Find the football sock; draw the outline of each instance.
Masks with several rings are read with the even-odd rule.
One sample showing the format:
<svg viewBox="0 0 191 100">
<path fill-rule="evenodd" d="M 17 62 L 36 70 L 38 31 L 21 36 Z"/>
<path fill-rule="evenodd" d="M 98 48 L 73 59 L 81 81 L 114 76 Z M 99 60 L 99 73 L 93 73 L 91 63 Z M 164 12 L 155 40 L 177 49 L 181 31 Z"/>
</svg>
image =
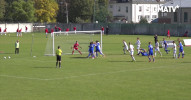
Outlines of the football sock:
<svg viewBox="0 0 191 100">
<path fill-rule="evenodd" d="M 61 62 L 59 62 L 59 67 L 61 67 Z"/>
<path fill-rule="evenodd" d="M 180 57 L 180 53 L 179 52 L 178 59 Z"/>
<path fill-rule="evenodd" d="M 89 53 L 88 58 L 91 56 L 91 53 Z"/>
<path fill-rule="evenodd" d="M 149 61 L 151 61 L 151 58 L 149 56 Z"/>
<path fill-rule="evenodd" d="M 96 51 L 96 57 L 98 57 L 98 53 Z"/>
<path fill-rule="evenodd" d="M 77 51 L 81 54 L 82 55 L 81 51 Z"/>
<path fill-rule="evenodd" d="M 56 68 L 58 64 L 58 63 L 57 61 L 56 64 Z"/>
</svg>

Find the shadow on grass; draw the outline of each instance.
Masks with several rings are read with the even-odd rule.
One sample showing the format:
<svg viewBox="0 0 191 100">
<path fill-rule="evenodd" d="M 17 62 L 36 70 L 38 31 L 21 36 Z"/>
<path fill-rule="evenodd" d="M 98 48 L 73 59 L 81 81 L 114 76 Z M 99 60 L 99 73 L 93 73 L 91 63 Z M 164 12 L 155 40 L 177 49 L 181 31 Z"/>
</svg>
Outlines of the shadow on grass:
<svg viewBox="0 0 191 100">
<path fill-rule="evenodd" d="M 159 56 L 154 58 L 161 59 L 173 59 L 175 58 L 167 56 L 165 57 L 161 57 Z"/>
<path fill-rule="evenodd" d="M 107 55 L 119 55 L 130 56 L 129 54 L 112 54 L 108 53 Z"/>
<path fill-rule="evenodd" d="M 78 59 L 87 59 L 87 57 L 71 57 L 69 58 Z"/>
<path fill-rule="evenodd" d="M 14 53 L 8 53 L 0 52 L 0 54 L 16 54 Z"/>
<path fill-rule="evenodd" d="M 49 68 L 57 68 L 55 67 L 32 67 L 35 68 L 46 68 L 44 69 Z"/>
<path fill-rule="evenodd" d="M 112 63 L 121 62 L 134 62 L 132 61 L 107 61 L 110 62 L 114 62 Z M 146 62 L 144 61 L 134 61 L 137 62 Z"/>
<path fill-rule="evenodd" d="M 183 63 L 191 63 L 191 62 L 180 62 Z"/>
</svg>

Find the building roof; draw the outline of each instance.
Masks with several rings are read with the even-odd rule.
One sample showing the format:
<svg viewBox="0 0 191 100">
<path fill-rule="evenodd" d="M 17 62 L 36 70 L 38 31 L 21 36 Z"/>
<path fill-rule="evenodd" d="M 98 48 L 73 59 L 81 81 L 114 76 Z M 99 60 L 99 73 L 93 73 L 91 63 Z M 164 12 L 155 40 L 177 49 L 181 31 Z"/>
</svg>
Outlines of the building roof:
<svg viewBox="0 0 191 100">
<path fill-rule="evenodd" d="M 173 6 L 174 7 L 178 5 L 179 7 L 184 8 L 191 8 L 191 0 L 172 0 L 168 2 L 163 5 L 164 6 Z"/>
<path fill-rule="evenodd" d="M 164 4 L 166 1 L 167 0 L 132 0 L 133 4 Z"/>
<path fill-rule="evenodd" d="M 127 3 L 140 4 L 163 4 L 168 1 L 170 0 L 110 0 L 110 3 Z"/>
</svg>

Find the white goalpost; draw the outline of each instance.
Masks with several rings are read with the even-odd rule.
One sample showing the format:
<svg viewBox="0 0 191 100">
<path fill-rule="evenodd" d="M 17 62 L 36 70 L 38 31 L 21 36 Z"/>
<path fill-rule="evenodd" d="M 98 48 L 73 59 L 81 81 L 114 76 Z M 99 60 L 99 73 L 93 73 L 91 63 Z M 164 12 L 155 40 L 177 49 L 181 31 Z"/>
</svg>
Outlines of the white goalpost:
<svg viewBox="0 0 191 100">
<path fill-rule="evenodd" d="M 45 55 L 48 56 L 55 56 L 55 51 L 57 46 L 61 46 L 61 48 L 63 52 L 63 54 L 71 54 L 72 52 L 71 48 L 76 41 L 78 41 L 80 46 L 83 48 L 80 51 L 83 53 L 88 53 L 88 47 L 90 42 L 93 41 L 95 42 L 96 40 L 100 41 L 101 52 L 103 48 L 102 41 L 103 43 L 102 38 L 102 31 L 100 30 L 93 30 L 91 31 L 71 31 L 65 32 L 67 31 L 61 32 L 63 31 L 59 32 L 53 32 L 52 35 L 49 35 L 46 48 L 45 51 Z"/>
</svg>

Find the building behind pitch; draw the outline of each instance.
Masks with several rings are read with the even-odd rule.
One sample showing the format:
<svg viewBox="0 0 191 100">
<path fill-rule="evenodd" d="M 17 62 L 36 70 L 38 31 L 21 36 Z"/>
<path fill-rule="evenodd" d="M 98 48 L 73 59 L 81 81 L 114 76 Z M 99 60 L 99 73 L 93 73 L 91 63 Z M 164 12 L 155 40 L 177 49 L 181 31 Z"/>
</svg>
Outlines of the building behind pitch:
<svg viewBox="0 0 191 100">
<path fill-rule="evenodd" d="M 158 12 L 159 6 L 163 5 L 166 2 L 170 0 L 110 0 L 108 8 L 112 15 L 113 15 L 115 23 L 116 22 L 125 22 L 129 23 L 133 22 L 134 23 L 138 23 L 143 17 L 146 18 L 149 23 L 157 19 L 158 17 Z"/>
</svg>

